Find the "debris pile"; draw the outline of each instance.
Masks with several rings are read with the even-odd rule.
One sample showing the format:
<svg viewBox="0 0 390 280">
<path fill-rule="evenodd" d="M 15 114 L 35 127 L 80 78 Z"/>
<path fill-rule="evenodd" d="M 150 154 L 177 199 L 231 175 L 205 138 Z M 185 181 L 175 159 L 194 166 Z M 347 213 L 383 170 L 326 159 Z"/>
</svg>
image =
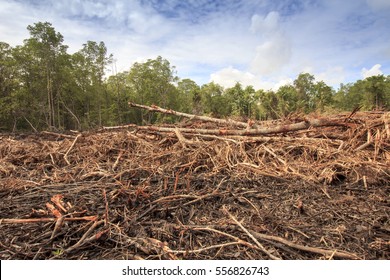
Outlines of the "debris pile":
<svg viewBox="0 0 390 280">
<path fill-rule="evenodd" d="M 153 106 L 129 105 L 155 112 L 172 114 L 186 119 L 175 125 L 107 127 L 97 131 L 67 133 L 43 132 L 34 134 L 0 135 L 0 259 L 341 259 L 390 259 L 390 253 L 390 114 L 386 112 L 356 112 L 334 116 L 296 116 L 272 122 L 225 120 L 190 115 Z"/>
</svg>

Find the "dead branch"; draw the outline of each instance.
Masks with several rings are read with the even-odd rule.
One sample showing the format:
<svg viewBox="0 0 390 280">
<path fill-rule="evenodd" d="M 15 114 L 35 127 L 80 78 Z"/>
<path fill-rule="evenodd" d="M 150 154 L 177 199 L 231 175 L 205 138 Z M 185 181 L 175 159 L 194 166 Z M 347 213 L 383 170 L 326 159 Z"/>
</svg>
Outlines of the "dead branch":
<svg viewBox="0 0 390 280">
<path fill-rule="evenodd" d="M 68 253 L 73 250 L 81 246 L 85 243 L 88 242 L 87 238 L 92 232 L 95 228 L 104 223 L 104 220 L 99 220 L 101 221 L 95 221 L 91 226 L 84 234 L 77 243 L 70 247 L 65 250 L 66 253 Z"/>
<path fill-rule="evenodd" d="M 177 128 L 180 132 L 189 134 L 198 135 L 218 135 L 253 136 L 257 136 L 270 134 L 285 133 L 301 130 L 307 129 L 311 127 L 338 126 L 346 126 L 346 124 L 340 120 L 328 119 L 313 119 L 304 121 L 297 123 L 282 125 L 278 125 L 273 127 L 250 129 L 245 130 L 237 129 L 203 129 L 181 128 Z M 138 126 L 137 129 L 141 131 L 158 132 L 166 132 L 175 133 L 176 128 L 155 126 Z"/>
<path fill-rule="evenodd" d="M 252 230 L 249 230 L 252 235 L 260 239 L 265 240 L 270 240 L 275 241 L 296 249 L 309 252 L 318 254 L 322 254 L 326 256 L 330 256 L 332 255 L 336 257 L 347 259 L 353 259 L 355 260 L 362 259 L 356 255 L 346 252 L 334 250 L 329 250 L 318 248 L 307 246 L 299 245 L 280 237 L 263 234 L 257 232 Z"/>
<path fill-rule="evenodd" d="M 170 109 L 166 109 L 159 107 L 155 105 L 149 106 L 138 104 L 132 102 L 128 102 L 129 106 L 132 107 L 144 109 L 153 112 L 157 112 L 167 114 L 188 118 L 192 120 L 199 120 L 203 121 L 216 123 L 226 125 L 230 125 L 245 128 L 249 125 L 245 122 L 241 122 L 229 119 L 228 120 L 209 117 L 207 116 L 202 116 L 185 113 L 176 111 Z"/>
<path fill-rule="evenodd" d="M 78 134 L 71 145 L 67 151 L 64 156 L 64 158 L 68 165 L 70 165 L 70 163 L 67 158 L 67 156 L 74 146 L 77 140 L 82 134 Z"/>
<path fill-rule="evenodd" d="M 0 224 L 9 224 L 28 223 L 47 222 L 55 222 L 59 219 L 55 218 L 29 218 L 27 219 L 0 219 Z M 87 216 L 83 217 L 73 217 L 65 218 L 62 220 L 67 221 L 94 221 L 98 218 L 95 216 Z M 60 220 L 63 217 L 59 217 Z"/>
<path fill-rule="evenodd" d="M 248 235 L 263 252 L 268 255 L 271 259 L 276 260 L 281 260 L 281 258 L 279 258 L 270 253 L 267 249 L 265 249 L 263 245 L 244 227 L 227 209 L 226 206 L 223 206 L 222 210 Z"/>
<path fill-rule="evenodd" d="M 236 245 L 240 245 L 243 243 L 239 241 L 236 242 L 231 242 L 220 244 L 212 245 L 207 247 L 191 250 L 170 250 L 167 252 L 178 254 L 183 254 L 196 253 L 200 253 L 209 250 L 218 248 L 222 248 L 228 246 Z"/>
</svg>

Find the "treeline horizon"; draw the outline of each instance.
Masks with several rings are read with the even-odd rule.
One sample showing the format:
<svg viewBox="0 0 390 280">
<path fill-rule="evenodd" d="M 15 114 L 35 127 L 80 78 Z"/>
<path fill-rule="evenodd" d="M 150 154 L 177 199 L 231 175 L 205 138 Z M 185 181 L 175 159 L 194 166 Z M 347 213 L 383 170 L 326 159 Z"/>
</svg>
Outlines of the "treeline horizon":
<svg viewBox="0 0 390 280">
<path fill-rule="evenodd" d="M 23 44 L 13 47 L 5 42 L 0 42 L 0 131 L 6 132 L 53 130 L 86 130 L 99 127 L 127 124 L 146 124 L 178 121 L 177 117 L 142 111 L 128 106 L 129 101 L 145 105 L 156 105 L 178 111 L 195 114 L 200 114 L 223 118 L 231 117 L 259 120 L 282 118 L 296 112 L 308 114 L 313 112 L 328 113 L 353 110 L 358 107 L 364 110 L 390 110 L 390 76 L 380 75 L 371 77 L 351 83 L 341 84 L 337 91 L 322 81 L 316 81 L 314 76 L 309 73 L 300 73 L 291 85 L 285 85 L 274 91 L 256 90 L 251 86 L 244 86 L 238 82 L 232 87 L 225 88 L 213 82 L 200 86 L 190 79 L 181 79 L 177 76 L 176 68 L 167 60 L 159 56 L 142 63 L 136 62 L 129 69 L 106 77 L 106 70 L 113 62 L 113 55 L 108 53 L 104 42 L 87 41 L 77 53 L 69 54 L 62 35 L 48 22 L 39 22 L 28 26 L 30 38 L 24 40 Z"/>
</svg>

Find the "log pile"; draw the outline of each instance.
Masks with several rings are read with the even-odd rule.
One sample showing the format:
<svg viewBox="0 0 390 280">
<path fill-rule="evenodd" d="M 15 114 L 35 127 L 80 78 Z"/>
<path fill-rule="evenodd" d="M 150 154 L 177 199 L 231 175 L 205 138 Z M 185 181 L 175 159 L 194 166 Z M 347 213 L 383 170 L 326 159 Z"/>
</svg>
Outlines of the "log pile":
<svg viewBox="0 0 390 280">
<path fill-rule="evenodd" d="M 389 185 L 390 177 L 390 114 L 386 112 L 356 112 L 334 116 L 292 116 L 282 120 L 261 122 L 217 119 L 206 116 L 195 116 L 153 106 L 147 106 L 130 103 L 132 107 L 153 112 L 175 115 L 183 120 L 174 125 L 155 125 L 106 127 L 96 131 L 60 133 L 48 132 L 0 136 L 0 259 L 347 259 L 390 259 Z"/>
</svg>

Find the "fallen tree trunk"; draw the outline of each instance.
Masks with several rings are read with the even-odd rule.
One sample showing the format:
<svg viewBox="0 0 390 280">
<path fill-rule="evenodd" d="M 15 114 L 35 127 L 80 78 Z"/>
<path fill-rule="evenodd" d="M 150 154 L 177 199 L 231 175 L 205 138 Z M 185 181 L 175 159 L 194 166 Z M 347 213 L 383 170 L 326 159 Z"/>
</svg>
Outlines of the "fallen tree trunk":
<svg viewBox="0 0 390 280">
<path fill-rule="evenodd" d="M 228 120 L 216 118 L 211 118 L 213 117 L 195 115 L 176 111 L 170 109 L 166 109 L 159 107 L 155 105 L 149 106 L 137 104 L 132 102 L 128 102 L 129 106 L 132 107 L 144 109 L 149 111 L 156 112 L 173 115 L 188 118 L 192 120 L 200 120 L 210 122 L 212 122 L 225 125 L 231 125 L 239 127 L 246 128 L 248 127 L 248 124 L 244 122 L 241 122 L 229 119 Z"/>
<path fill-rule="evenodd" d="M 155 105 L 149 106 L 128 102 L 129 106 L 146 110 L 188 118 L 194 120 L 199 120 L 243 128 L 247 128 L 245 130 L 239 129 L 202 129 L 180 128 L 174 128 L 154 126 L 138 126 L 137 130 L 145 130 L 163 132 L 178 132 L 190 134 L 227 135 L 250 136 L 255 136 L 280 133 L 284 133 L 307 129 L 311 127 L 334 126 L 347 126 L 346 120 L 334 119 L 328 119 L 324 118 L 318 119 L 310 119 L 296 123 L 290 124 L 277 125 L 272 127 L 266 127 L 260 128 L 251 122 L 246 123 L 228 119 L 228 120 L 189 114 L 159 107 Z"/>
<path fill-rule="evenodd" d="M 254 136 L 264 135 L 271 134 L 284 133 L 307 129 L 311 127 L 334 126 L 345 126 L 347 125 L 344 121 L 328 119 L 314 119 L 310 120 L 304 121 L 297 123 L 282 125 L 277 125 L 273 127 L 261 128 L 249 129 L 245 130 L 237 129 L 203 129 L 181 128 L 177 128 L 154 126 L 137 126 L 138 130 L 148 131 L 165 132 L 174 132 L 178 129 L 181 133 L 192 134 L 225 135 Z"/>
</svg>

